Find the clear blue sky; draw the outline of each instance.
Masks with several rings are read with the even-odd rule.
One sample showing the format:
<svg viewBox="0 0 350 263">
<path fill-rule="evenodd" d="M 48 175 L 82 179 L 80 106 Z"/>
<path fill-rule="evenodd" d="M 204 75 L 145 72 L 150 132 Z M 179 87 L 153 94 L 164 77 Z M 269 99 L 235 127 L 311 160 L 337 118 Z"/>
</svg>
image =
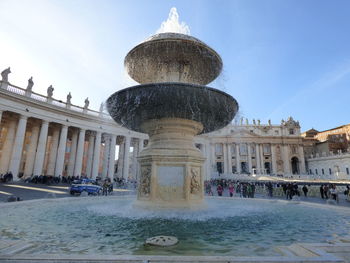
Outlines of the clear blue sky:
<svg viewBox="0 0 350 263">
<path fill-rule="evenodd" d="M 134 84 L 125 74 L 123 64 L 126 53 L 137 44 L 156 32 L 162 22 L 167 19 L 170 7 L 176 7 L 180 17 L 190 28 L 191 35 L 200 39 L 216 50 L 222 57 L 224 64 L 224 72 L 210 86 L 223 90 L 236 98 L 240 106 L 240 115 L 249 119 L 261 119 L 264 124 L 269 119 L 276 124 L 290 116 L 299 121 L 303 131 L 312 128 L 323 130 L 345 124 L 350 122 L 350 0 L 305 0 L 301 1 L 279 0 L 190 0 L 180 1 L 150 0 L 146 1 L 68 0 L 47 1 L 39 0 L 0 0 L 0 70 L 11 66 L 10 82 L 16 85 L 25 87 L 29 77 L 33 76 L 35 84 L 33 90 L 45 94 L 47 87 L 52 84 L 55 88 L 54 97 L 65 100 L 68 92 L 72 93 L 72 103 L 82 105 L 85 98 L 89 97 L 91 106 L 96 109 L 113 92 Z"/>
</svg>

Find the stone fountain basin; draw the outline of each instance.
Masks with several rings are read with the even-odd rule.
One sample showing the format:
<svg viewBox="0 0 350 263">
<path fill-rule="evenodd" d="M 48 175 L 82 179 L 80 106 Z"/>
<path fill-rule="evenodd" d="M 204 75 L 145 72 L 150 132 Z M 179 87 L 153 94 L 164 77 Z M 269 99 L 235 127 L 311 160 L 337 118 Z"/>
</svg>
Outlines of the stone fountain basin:
<svg viewBox="0 0 350 263">
<path fill-rule="evenodd" d="M 179 118 L 191 120 L 199 122 L 203 124 L 203 129 L 202 133 L 207 133 L 224 127 L 230 123 L 238 110 L 238 103 L 233 97 L 219 90 L 200 85 L 170 82 L 171 83 L 161 83 L 147 84 L 130 87 L 117 92 L 110 96 L 107 101 L 107 108 L 112 118 L 119 124 L 129 129 L 140 132 L 146 132 L 141 129 L 141 124 L 148 120 L 166 118 Z"/>
<path fill-rule="evenodd" d="M 222 69 L 222 61 L 220 57 L 214 50 L 198 39 L 187 35 L 176 33 L 162 33 L 153 36 L 135 47 L 127 54 L 124 64 L 130 76 L 139 83 L 144 84 L 148 83 L 171 82 L 175 82 L 192 83 L 202 85 L 206 85 L 215 79 L 220 73 Z"/>
</svg>

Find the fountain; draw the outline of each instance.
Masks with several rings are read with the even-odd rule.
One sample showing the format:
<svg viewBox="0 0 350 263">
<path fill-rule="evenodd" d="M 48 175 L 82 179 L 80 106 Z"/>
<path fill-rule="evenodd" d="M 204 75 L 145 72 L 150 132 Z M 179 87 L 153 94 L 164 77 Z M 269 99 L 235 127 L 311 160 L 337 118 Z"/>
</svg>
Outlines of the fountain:
<svg viewBox="0 0 350 263">
<path fill-rule="evenodd" d="M 139 160 L 141 174 L 139 184 L 137 205 L 164 207 L 197 207 L 201 205 L 204 197 L 203 186 L 203 167 L 204 158 L 194 144 L 193 139 L 197 134 L 210 132 L 222 128 L 231 122 L 238 109 L 236 100 L 224 92 L 204 86 L 221 74 L 222 62 L 220 56 L 212 49 L 196 38 L 181 33 L 161 33 L 151 37 L 135 47 L 128 53 L 125 59 L 125 66 L 130 76 L 141 84 L 114 93 L 107 101 L 107 107 L 110 114 L 117 123 L 131 130 L 148 133 L 150 138 L 148 146 L 140 153 Z"/>
<path fill-rule="evenodd" d="M 28 262 L 37 261 L 49 262 L 57 260 L 64 262 L 90 261 L 101 262 L 280 262 L 343 262 L 326 251 L 325 242 L 349 242 L 349 210 L 341 207 L 281 200 L 233 198 L 208 198 L 206 209 L 172 209 L 177 208 L 197 208 L 203 205 L 203 158 L 199 150 L 194 146 L 193 139 L 195 135 L 220 129 L 231 121 L 238 109 L 237 102 L 228 94 L 205 86 L 219 75 L 222 68 L 222 62 L 218 54 L 198 39 L 180 33 L 160 33 L 135 47 L 126 56 L 125 65 L 131 77 L 142 84 L 116 92 L 107 101 L 109 112 L 116 122 L 130 129 L 148 133 L 150 137 L 149 144 L 140 154 L 141 175 L 136 204 L 143 207 L 161 207 L 165 209 L 140 209 L 134 205 L 135 198 L 118 196 L 69 198 L 38 200 L 0 204 L 0 260 Z M 348 243 L 342 243 L 336 246 L 331 245 L 331 250 L 348 256 Z M 298 242 L 312 242 L 316 244 L 292 244 Z"/>
</svg>

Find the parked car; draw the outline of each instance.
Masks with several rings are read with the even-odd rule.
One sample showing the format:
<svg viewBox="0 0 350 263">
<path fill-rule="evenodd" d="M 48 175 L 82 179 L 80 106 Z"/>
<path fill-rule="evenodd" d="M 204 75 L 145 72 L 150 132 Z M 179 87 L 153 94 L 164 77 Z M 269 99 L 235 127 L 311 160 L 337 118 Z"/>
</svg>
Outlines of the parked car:
<svg viewBox="0 0 350 263">
<path fill-rule="evenodd" d="M 100 195 L 102 191 L 102 187 L 97 184 L 95 180 L 87 179 L 83 179 L 79 180 L 74 180 L 70 188 L 70 194 L 73 195 L 79 194 L 79 196 L 82 192 L 86 192 L 90 195 Z"/>
</svg>

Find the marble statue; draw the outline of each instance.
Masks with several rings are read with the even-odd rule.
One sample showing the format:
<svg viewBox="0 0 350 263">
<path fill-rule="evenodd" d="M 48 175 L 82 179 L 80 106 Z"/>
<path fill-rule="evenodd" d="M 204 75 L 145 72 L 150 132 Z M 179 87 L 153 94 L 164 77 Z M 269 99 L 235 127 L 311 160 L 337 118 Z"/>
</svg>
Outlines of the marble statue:
<svg viewBox="0 0 350 263">
<path fill-rule="evenodd" d="M 52 86 L 53 85 L 50 85 L 47 90 L 47 96 L 48 98 L 52 98 L 54 89 Z"/>
<path fill-rule="evenodd" d="M 253 120 L 253 124 L 256 125 L 256 122 L 254 118 Z"/>
<path fill-rule="evenodd" d="M 250 124 L 249 123 L 247 118 L 244 120 L 246 121 L 246 125 Z"/>
<path fill-rule="evenodd" d="M 89 105 L 89 101 L 88 97 L 87 97 L 84 102 L 85 104 L 84 105 L 84 109 L 88 109 Z"/>
<path fill-rule="evenodd" d="M 271 120 L 269 118 L 268 122 L 269 126 L 273 125 L 271 124 Z"/>
<path fill-rule="evenodd" d="M 67 104 L 71 104 L 71 100 L 72 96 L 71 97 L 71 92 L 69 92 L 67 96 L 66 104 L 67 102 Z"/>
<path fill-rule="evenodd" d="M 259 118 L 257 121 L 257 122 L 259 126 L 261 122 Z"/>
<path fill-rule="evenodd" d="M 1 72 L 2 80 L 2 81 L 7 82 L 8 82 L 8 76 L 11 72 L 10 67 L 6 69 Z"/>
<path fill-rule="evenodd" d="M 28 84 L 26 89 L 28 92 L 32 92 L 32 88 L 34 84 L 33 79 L 33 77 L 32 77 L 28 80 Z"/>
</svg>

